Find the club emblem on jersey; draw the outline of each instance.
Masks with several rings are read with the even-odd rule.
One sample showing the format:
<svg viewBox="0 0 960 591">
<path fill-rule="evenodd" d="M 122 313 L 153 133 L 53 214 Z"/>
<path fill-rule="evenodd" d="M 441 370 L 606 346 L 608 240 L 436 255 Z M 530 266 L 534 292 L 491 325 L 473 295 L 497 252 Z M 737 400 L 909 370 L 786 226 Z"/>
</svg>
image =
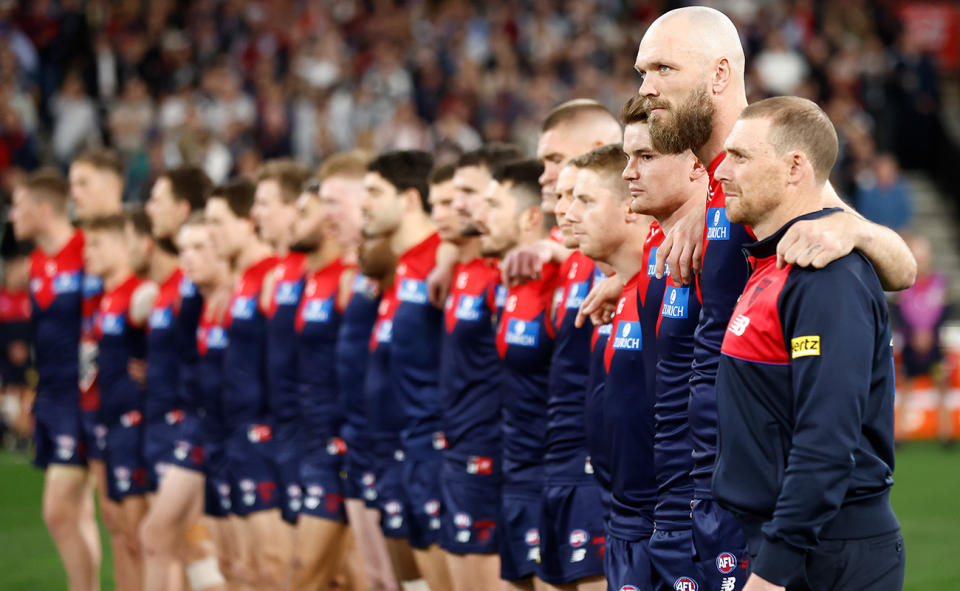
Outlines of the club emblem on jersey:
<svg viewBox="0 0 960 591">
<path fill-rule="evenodd" d="M 471 474 L 486 475 L 492 474 L 493 470 L 493 459 L 489 457 L 472 456 L 468 459 L 467 466 L 467 473 Z"/>
<path fill-rule="evenodd" d="M 539 530 L 534 528 L 535 529 L 528 529 L 525 535 L 524 540 L 527 546 L 533 547 L 535 546 L 539 546 L 540 541 L 539 534 Z"/>
<path fill-rule="evenodd" d="M 291 511 L 297 512 L 300 511 L 303 502 L 302 499 L 302 490 L 300 486 L 296 484 L 290 484 L 287 488 L 288 505 Z"/>
<path fill-rule="evenodd" d="M 538 343 L 539 329 L 539 322 L 525 321 L 517 319 L 510 319 L 508 325 L 505 339 L 508 344 L 526 347 L 536 347 Z"/>
<path fill-rule="evenodd" d="M 720 240 L 728 240 L 730 233 L 730 223 L 727 217 L 725 208 L 709 208 L 707 215 L 707 241 Z"/>
<path fill-rule="evenodd" d="M 716 564 L 718 571 L 722 574 L 729 574 L 734 571 L 737 565 L 737 560 L 735 555 L 729 552 L 723 552 L 716 557 Z"/>
<path fill-rule="evenodd" d="M 642 339 L 640 322 L 636 321 L 623 321 L 619 323 L 617 334 L 614 339 L 613 348 L 619 350 L 642 350 Z"/>
<path fill-rule="evenodd" d="M 697 591 L 698 587 L 696 581 L 691 578 L 687 577 L 681 577 L 676 580 L 673 587 L 675 591 Z"/>
<path fill-rule="evenodd" d="M 325 490 L 320 486 L 314 484 L 307 487 L 306 497 L 304 501 L 304 506 L 309 510 L 314 510 L 319 506 Z"/>
<path fill-rule="evenodd" d="M 668 318 L 682 319 L 688 317 L 688 306 L 689 288 L 685 287 L 678 287 L 667 285 L 664 300 L 661 310 L 661 316 Z"/>
<path fill-rule="evenodd" d="M 76 448 L 76 440 L 70 435 L 61 434 L 56 437 L 57 448 L 57 452 L 56 452 L 58 459 L 66 461 L 72 457 Z"/>
</svg>

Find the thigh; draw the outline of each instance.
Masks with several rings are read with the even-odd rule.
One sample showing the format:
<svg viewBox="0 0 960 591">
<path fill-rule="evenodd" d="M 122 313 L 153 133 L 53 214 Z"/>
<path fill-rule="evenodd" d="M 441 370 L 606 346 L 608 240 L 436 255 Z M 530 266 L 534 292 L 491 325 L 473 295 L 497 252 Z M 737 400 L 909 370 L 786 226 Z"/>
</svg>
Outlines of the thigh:
<svg viewBox="0 0 960 591">
<path fill-rule="evenodd" d="M 852 591 L 900 591 L 903 585 L 905 562 L 905 551 L 903 539 L 899 531 L 869 538 L 854 540 L 826 540 L 820 543 L 817 548 L 808 554 L 806 565 L 806 577 L 809 587 L 815 591 L 831 589 L 842 589 Z"/>
<path fill-rule="evenodd" d="M 202 512 L 204 501 L 205 480 L 202 474 L 175 466 L 170 466 L 167 473 L 151 503 L 150 512 L 151 519 L 156 519 L 164 523 L 177 523 L 185 526 L 194 522 L 199 518 Z"/>
<path fill-rule="evenodd" d="M 346 548 L 346 537 L 347 527 L 344 523 L 302 514 L 295 529 L 295 553 L 298 563 L 304 565 L 339 562 L 330 558 Z"/>
<path fill-rule="evenodd" d="M 74 508 L 78 510 L 82 506 L 81 502 L 89 492 L 87 471 L 85 467 L 59 464 L 52 464 L 47 467 L 44 477 L 43 506 L 45 511 L 52 509 L 62 510 Z"/>
</svg>

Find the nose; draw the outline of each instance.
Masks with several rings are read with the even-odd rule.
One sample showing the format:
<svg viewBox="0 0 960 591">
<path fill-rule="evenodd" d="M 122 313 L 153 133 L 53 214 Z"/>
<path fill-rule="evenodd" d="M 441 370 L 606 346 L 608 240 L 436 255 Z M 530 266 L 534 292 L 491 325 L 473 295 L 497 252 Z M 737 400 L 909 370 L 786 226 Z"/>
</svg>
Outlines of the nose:
<svg viewBox="0 0 960 591">
<path fill-rule="evenodd" d="M 648 72 L 642 76 L 640 87 L 638 89 L 638 94 L 645 97 L 652 96 L 659 96 L 659 92 L 654 83 L 654 77 L 653 72 Z"/>
<path fill-rule="evenodd" d="M 730 157 L 728 156 L 723 160 L 714 173 L 714 179 L 719 182 L 728 182 L 732 180 L 732 166 Z"/>
<path fill-rule="evenodd" d="M 621 177 L 625 180 L 629 181 L 634 180 L 638 178 L 638 169 L 637 158 L 633 156 L 630 156 L 627 164 L 622 172 Z"/>
</svg>

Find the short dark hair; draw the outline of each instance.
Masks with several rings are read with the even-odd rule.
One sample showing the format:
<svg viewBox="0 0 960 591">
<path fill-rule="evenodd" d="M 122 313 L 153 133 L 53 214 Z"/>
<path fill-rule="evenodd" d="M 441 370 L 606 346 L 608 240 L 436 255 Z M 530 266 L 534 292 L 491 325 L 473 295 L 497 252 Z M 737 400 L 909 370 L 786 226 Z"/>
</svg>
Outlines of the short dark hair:
<svg viewBox="0 0 960 591">
<path fill-rule="evenodd" d="M 213 185 L 207 174 L 199 167 L 186 165 L 164 171 L 158 178 L 166 178 L 170 183 L 174 199 L 187 203 L 191 211 L 196 211 L 202 209 Z"/>
<path fill-rule="evenodd" d="M 100 231 L 107 231 L 122 234 L 127 223 L 128 219 L 127 214 L 112 214 L 101 216 L 97 216 L 81 221 L 81 228 L 86 232 Z"/>
<path fill-rule="evenodd" d="M 369 163 L 367 170 L 379 175 L 392 185 L 399 192 L 412 189 L 417 190 L 423 210 L 429 213 L 428 191 L 427 178 L 433 166 L 433 157 L 429 152 L 414 150 L 394 151 L 381 154 Z"/>
<path fill-rule="evenodd" d="M 103 147 L 95 147 L 82 151 L 72 162 L 88 164 L 98 170 L 111 172 L 124 179 L 124 171 L 123 162 L 118 152 L 112 149 Z"/>
<path fill-rule="evenodd" d="M 825 112 L 815 103 L 807 99 L 793 96 L 781 96 L 765 99 L 747 106 L 740 114 L 739 119 L 769 119 L 771 124 L 767 139 L 780 155 L 790 150 L 799 150 L 805 153 L 812 166 L 817 181 L 825 183 L 835 162 L 838 151 L 838 137 L 835 127 Z"/>
<path fill-rule="evenodd" d="M 454 163 L 449 163 L 434 168 L 428 177 L 428 185 L 431 186 L 451 181 L 454 175 L 457 165 Z"/>
<path fill-rule="evenodd" d="M 638 94 L 634 94 L 625 102 L 621 110 L 621 121 L 624 126 L 630 125 L 636 123 L 647 123 L 649 117 L 649 113 L 644 107 L 644 98 Z"/>
<path fill-rule="evenodd" d="M 304 184 L 311 176 L 311 170 L 307 167 L 292 159 L 273 159 L 264 163 L 257 171 L 257 183 L 272 180 L 276 181 L 280 188 L 282 201 L 287 204 L 295 202 L 301 191 Z"/>
<path fill-rule="evenodd" d="M 578 168 L 613 174 L 619 177 L 628 162 L 628 156 L 623 150 L 621 144 L 609 144 L 594 149 L 571 160 L 570 164 Z"/>
<path fill-rule="evenodd" d="M 65 213 L 68 199 L 69 187 L 67 182 L 62 175 L 55 168 L 45 167 L 31 173 L 20 183 L 20 187 L 28 192 L 32 198 L 38 199 L 49 203 L 57 213 Z"/>
<path fill-rule="evenodd" d="M 550 111 L 543 122 L 541 129 L 541 134 L 563 123 L 570 121 L 582 115 L 590 113 L 597 115 L 606 115 L 615 121 L 615 118 L 605 106 L 595 100 L 579 98 L 562 103 Z"/>
<path fill-rule="evenodd" d="M 141 236 L 152 236 L 152 223 L 142 206 L 125 212 L 126 222 L 134 229 L 135 233 Z"/>
<path fill-rule="evenodd" d="M 511 183 L 510 189 L 521 199 L 521 208 L 533 207 L 539 205 L 542 199 L 541 187 L 539 183 L 539 177 L 543 174 L 544 166 L 540 161 L 533 159 L 524 159 L 504 164 L 498 167 L 493 174 L 493 178 L 499 183 Z"/>
<path fill-rule="evenodd" d="M 500 165 L 523 158 L 523 153 L 520 148 L 514 145 L 505 143 L 496 142 L 483 145 L 479 148 L 466 152 L 459 157 L 456 163 L 456 168 L 460 168 L 470 166 L 482 166 L 492 173 Z"/>
<path fill-rule="evenodd" d="M 208 199 L 218 198 L 224 200 L 233 214 L 237 217 L 242 218 L 249 219 L 254 200 L 255 186 L 250 181 L 240 178 L 215 187 L 212 191 Z"/>
</svg>

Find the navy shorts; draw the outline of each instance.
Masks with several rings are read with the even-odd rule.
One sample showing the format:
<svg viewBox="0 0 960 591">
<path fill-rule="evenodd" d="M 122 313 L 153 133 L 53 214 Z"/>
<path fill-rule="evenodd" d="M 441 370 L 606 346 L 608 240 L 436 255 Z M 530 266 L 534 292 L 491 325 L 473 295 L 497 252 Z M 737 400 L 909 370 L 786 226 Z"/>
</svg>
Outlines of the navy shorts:
<svg viewBox="0 0 960 591">
<path fill-rule="evenodd" d="M 441 548 L 453 554 L 490 554 L 499 552 L 499 533 L 497 525 L 500 517 L 501 505 L 501 484 L 498 478 L 487 476 L 472 476 L 454 475 L 446 471 L 441 476 L 442 503 L 444 508 L 441 541 Z"/>
<path fill-rule="evenodd" d="M 272 432 L 266 425 L 247 425 L 231 435 L 225 443 L 228 469 L 231 477 L 232 513 L 242 517 L 261 511 L 279 508 L 281 500 L 279 487 L 280 477 Z"/>
<path fill-rule="evenodd" d="M 376 488 L 376 506 L 381 512 L 381 528 L 385 536 L 389 538 L 409 538 L 409 503 L 403 483 L 403 476 L 404 462 L 395 460 L 392 456 L 380 460 L 377 464 L 376 475 L 374 479 Z"/>
<path fill-rule="evenodd" d="M 440 481 L 440 475 L 442 467 L 442 456 L 438 454 L 428 459 L 408 459 L 402 463 L 402 483 L 409 506 L 409 521 L 408 540 L 412 548 L 425 549 L 440 542 L 444 514 Z"/>
<path fill-rule="evenodd" d="M 369 443 L 358 437 L 347 441 L 347 450 L 343 464 L 344 493 L 347 498 L 363 500 L 369 507 L 376 508 L 376 475 L 374 467 L 375 461 L 375 454 Z"/>
<path fill-rule="evenodd" d="M 508 581 L 518 581 L 532 576 L 536 573 L 541 554 L 540 520 L 543 493 L 535 488 L 527 489 L 508 486 L 503 487 L 500 518 L 500 541 L 501 579 Z"/>
<path fill-rule="evenodd" d="M 603 574 L 603 560 L 606 530 L 601 489 L 598 483 L 592 481 L 574 485 L 547 486 L 544 490 L 540 521 L 541 543 L 541 559 L 537 574 L 543 580 L 554 585 L 566 584 L 584 578 Z"/>
<path fill-rule="evenodd" d="M 173 439 L 168 448 L 165 457 L 170 464 L 186 469 L 203 473 L 206 456 L 206 452 L 201 431 L 201 422 L 199 418 L 188 415 L 183 420 L 177 437 Z"/>
<path fill-rule="evenodd" d="M 747 565 L 746 538 L 739 523 L 734 516 L 714 501 L 707 499 L 695 499 L 692 508 L 692 537 L 693 561 L 697 568 L 697 575 L 705 589 L 723 589 L 727 591 L 737 591 L 743 587 L 747 578 Z"/>
<path fill-rule="evenodd" d="M 345 522 L 344 498 L 338 465 L 333 463 L 328 459 L 324 458 L 318 462 L 308 458 L 300 464 L 299 480 L 302 486 L 303 498 L 300 513 L 306 515 L 338 522 Z"/>
<path fill-rule="evenodd" d="M 655 589 L 665 591 L 679 590 L 684 591 L 694 591 L 703 588 L 704 582 L 700 577 L 691 555 L 693 545 L 691 529 L 682 529 L 671 531 L 655 529 L 648 542 L 648 548 Z"/>
<path fill-rule="evenodd" d="M 628 541 L 610 535 L 607 539 L 604 560 L 604 569 L 608 583 L 608 589 L 616 591 L 650 591 L 654 589 L 652 572 L 647 539 Z"/>
<path fill-rule="evenodd" d="M 106 465 L 107 491 L 109 498 L 118 502 L 127 497 L 146 494 L 155 490 L 156 484 L 144 459 L 142 451 L 144 433 L 142 424 L 127 426 L 117 425 L 107 431 L 104 458 Z"/>
<path fill-rule="evenodd" d="M 276 438 L 274 448 L 276 453 L 275 460 L 279 475 L 280 506 L 282 519 L 288 523 L 295 524 L 303 506 L 303 486 L 301 480 L 301 458 L 303 445 L 296 427 L 278 427 L 275 432 Z"/>
<path fill-rule="evenodd" d="M 74 406 L 61 409 L 49 408 L 44 408 L 42 413 L 37 413 L 35 426 L 34 437 L 36 452 L 34 463 L 38 468 L 46 468 L 50 463 L 81 466 L 86 465 L 87 445 L 83 432 L 78 408 Z"/>
<path fill-rule="evenodd" d="M 205 482 L 205 513 L 213 517 L 224 518 L 229 516 L 232 508 L 231 483 L 226 457 L 222 445 L 218 444 L 208 445 L 209 453 L 204 464 Z"/>
</svg>

